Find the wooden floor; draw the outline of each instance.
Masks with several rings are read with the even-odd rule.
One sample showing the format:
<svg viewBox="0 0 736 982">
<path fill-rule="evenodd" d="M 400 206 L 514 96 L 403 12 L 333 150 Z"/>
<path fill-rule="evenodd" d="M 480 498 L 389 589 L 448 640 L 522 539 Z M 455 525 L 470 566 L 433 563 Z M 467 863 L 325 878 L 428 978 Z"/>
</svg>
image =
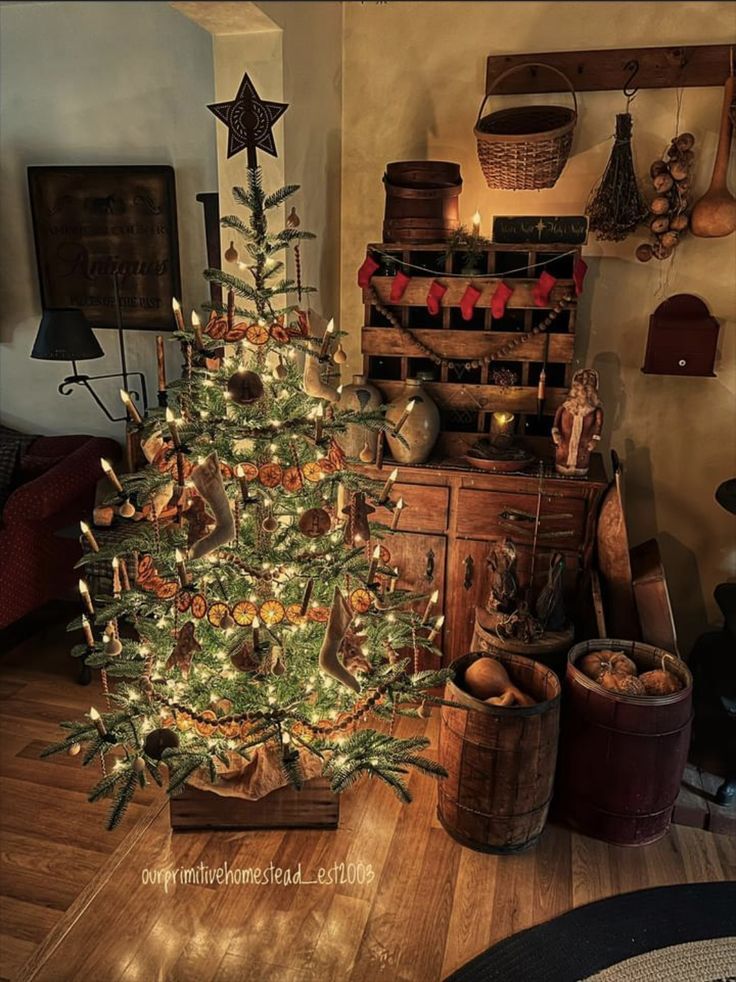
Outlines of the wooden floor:
<svg viewBox="0 0 736 982">
<path fill-rule="evenodd" d="M 34 642 L 1 663 L 2 709 L 2 973 L 6 979 L 205 982 L 232 980 L 262 982 L 437 981 L 497 940 L 584 903 L 647 886 L 736 878 L 736 840 L 680 826 L 656 845 L 638 849 L 617 848 L 549 826 L 535 851 L 514 857 L 487 856 L 463 849 L 447 836 L 435 818 L 435 782 L 417 775 L 411 777 L 414 804 L 403 807 L 386 787 L 364 782 L 343 796 L 339 830 L 171 835 L 165 801 L 137 807 L 115 835 L 101 831 L 105 810 L 85 804 L 86 776 L 75 757 L 37 761 L 39 747 L 54 737 L 54 722 L 89 706 L 91 691 L 75 686 L 58 645 Z M 371 883 L 279 885 L 172 885 L 168 889 L 143 882 L 144 873 L 204 866 L 214 869 L 227 863 L 231 869 L 279 867 L 315 879 L 319 868 L 372 871 Z M 435 738 L 437 718 L 402 723 L 404 735 L 424 727 Z"/>
</svg>

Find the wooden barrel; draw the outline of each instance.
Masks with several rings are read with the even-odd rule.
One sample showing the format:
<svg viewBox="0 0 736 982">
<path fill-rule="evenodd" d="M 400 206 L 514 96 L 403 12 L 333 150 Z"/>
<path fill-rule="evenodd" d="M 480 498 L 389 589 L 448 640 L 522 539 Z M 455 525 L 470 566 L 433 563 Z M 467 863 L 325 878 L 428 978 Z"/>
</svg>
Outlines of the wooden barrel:
<svg viewBox="0 0 736 982">
<path fill-rule="evenodd" d="M 497 853 L 517 852 L 533 845 L 543 830 L 551 797 L 558 743 L 560 684 L 553 671 L 521 656 L 503 654 L 493 655 L 502 662 L 513 682 L 537 701 L 536 706 L 509 708 L 489 705 L 472 697 L 461 688 L 465 669 L 484 653 L 473 652 L 452 663 L 457 677 L 446 684 L 445 698 L 459 703 L 459 707 L 442 705 L 438 758 L 449 774 L 438 783 L 438 818 L 447 832 L 462 844 L 476 850 Z"/>
<path fill-rule="evenodd" d="M 685 663 L 670 653 L 640 642 L 604 639 L 584 642 L 573 647 L 569 654 L 563 705 L 562 732 L 553 815 L 587 835 L 620 845 L 643 845 L 657 840 L 667 833 L 688 755 L 692 715 L 692 677 Z M 640 671 L 664 667 L 683 682 L 683 689 L 668 696 L 630 696 L 606 690 L 582 673 L 575 665 L 586 653 L 609 649 L 624 651 L 637 665 Z"/>
<path fill-rule="evenodd" d="M 458 197 L 462 189 L 462 182 L 459 164 L 441 161 L 402 161 L 388 164 L 383 180 L 386 191 L 386 199 L 383 232 L 384 241 L 415 243 L 444 241 L 459 225 Z"/>
<path fill-rule="evenodd" d="M 495 629 L 499 620 L 498 616 L 488 612 L 481 607 L 475 607 L 475 624 L 471 647 L 473 651 L 479 651 L 491 654 L 518 654 L 538 662 L 553 670 L 560 680 L 564 680 L 568 654 L 575 635 L 571 625 L 560 631 L 547 631 L 540 639 L 529 643 L 501 638 Z"/>
</svg>

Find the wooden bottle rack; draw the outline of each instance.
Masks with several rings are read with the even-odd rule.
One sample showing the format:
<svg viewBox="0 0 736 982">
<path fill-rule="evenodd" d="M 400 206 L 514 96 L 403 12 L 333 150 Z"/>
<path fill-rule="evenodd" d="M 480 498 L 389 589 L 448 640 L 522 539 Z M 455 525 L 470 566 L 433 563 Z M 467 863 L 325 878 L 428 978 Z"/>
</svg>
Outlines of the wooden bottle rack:
<svg viewBox="0 0 736 982">
<path fill-rule="evenodd" d="M 498 278 L 481 280 L 472 277 L 445 278 L 446 274 L 463 272 L 464 251 L 448 252 L 445 243 L 419 245 L 383 243 L 367 246 L 377 260 L 390 256 L 414 266 L 438 269 L 434 276 L 406 266 L 411 279 L 399 304 L 389 301 L 392 282 L 389 257 L 370 281 L 381 303 L 390 308 L 398 321 L 437 354 L 461 366 L 459 374 L 450 364 L 435 365 L 409 337 L 391 325 L 374 304 L 370 288 L 363 291 L 365 315 L 362 337 L 365 373 L 389 402 L 401 392 L 404 380 L 421 370 L 434 370 L 437 380 L 427 383 L 427 389 L 440 407 L 442 434 L 435 454 L 454 457 L 490 431 L 491 412 L 505 410 L 518 414 L 517 433 L 535 436 L 550 436 L 551 418 L 569 390 L 574 356 L 576 303 L 567 304 L 550 329 L 544 415 L 537 421 L 537 384 L 544 357 L 545 335 L 530 332 L 552 309 L 535 306 L 531 291 L 544 268 L 559 280 L 551 292 L 550 305 L 573 291 L 572 267 L 581 249 L 568 245 L 544 244 L 484 244 L 479 246 L 482 274 Z M 502 320 L 492 319 L 490 301 L 501 279 L 514 288 Z M 472 369 L 468 364 L 496 352 L 522 333 L 530 334 L 528 339 L 513 349 L 506 359 Z M 470 323 L 461 318 L 460 299 L 470 283 L 483 290 Z M 426 296 L 435 277 L 447 287 L 437 318 L 427 312 Z M 492 383 L 494 367 L 510 367 L 517 373 L 518 384 L 506 387 Z"/>
</svg>

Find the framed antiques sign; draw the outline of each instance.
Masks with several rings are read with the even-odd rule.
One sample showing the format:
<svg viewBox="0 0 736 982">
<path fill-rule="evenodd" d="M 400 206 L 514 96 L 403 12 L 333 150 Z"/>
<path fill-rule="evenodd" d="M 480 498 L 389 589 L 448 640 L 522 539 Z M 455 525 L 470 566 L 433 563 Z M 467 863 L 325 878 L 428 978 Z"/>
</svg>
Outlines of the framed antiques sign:
<svg viewBox="0 0 736 982">
<path fill-rule="evenodd" d="M 181 296 L 174 170 L 168 166 L 125 166 L 33 166 L 28 168 L 29 190 L 42 304 L 44 308 L 64 307 L 81 308 L 94 328 L 116 328 L 115 273 L 123 325 L 126 329 L 175 330 L 171 306 L 172 296 Z"/>
</svg>

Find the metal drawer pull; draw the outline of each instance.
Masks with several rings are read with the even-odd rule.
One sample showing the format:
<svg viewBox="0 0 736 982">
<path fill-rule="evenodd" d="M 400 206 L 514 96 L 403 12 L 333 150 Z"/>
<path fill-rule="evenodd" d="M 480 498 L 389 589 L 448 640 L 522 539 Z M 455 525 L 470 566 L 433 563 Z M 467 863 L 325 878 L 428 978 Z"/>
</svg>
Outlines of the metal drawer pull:
<svg viewBox="0 0 736 982">
<path fill-rule="evenodd" d="M 474 562 L 472 556 L 468 555 L 464 561 L 465 572 L 464 579 L 464 589 L 469 590 L 473 584 L 474 568 Z"/>
<path fill-rule="evenodd" d="M 429 583 L 434 579 L 435 569 L 435 555 L 432 549 L 430 549 L 427 554 L 426 559 L 425 578 Z"/>
<path fill-rule="evenodd" d="M 507 510 L 499 513 L 499 518 L 506 521 L 519 522 L 534 522 L 536 518 L 535 514 L 513 510 Z M 570 519 L 574 517 L 572 513 L 558 513 L 541 516 L 540 523 L 545 521 L 566 519 Z"/>
</svg>

